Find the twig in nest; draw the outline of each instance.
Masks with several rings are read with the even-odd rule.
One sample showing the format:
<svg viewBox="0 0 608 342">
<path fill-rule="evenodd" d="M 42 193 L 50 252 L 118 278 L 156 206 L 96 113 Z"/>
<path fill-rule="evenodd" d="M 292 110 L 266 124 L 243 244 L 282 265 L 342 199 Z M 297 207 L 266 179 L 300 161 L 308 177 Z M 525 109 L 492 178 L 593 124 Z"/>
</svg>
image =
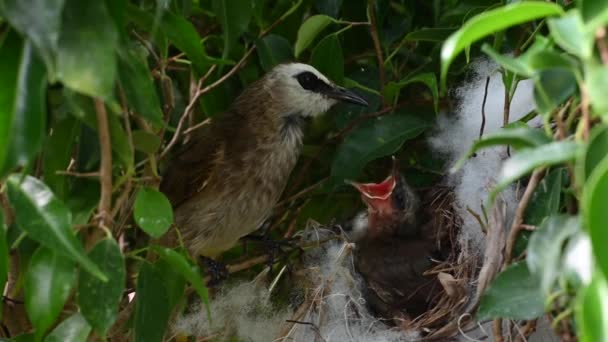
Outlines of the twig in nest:
<svg viewBox="0 0 608 342">
<path fill-rule="evenodd" d="M 484 94 L 481 111 L 482 119 L 481 125 L 480 128 L 479 138 L 481 139 L 483 135 L 485 127 L 486 119 L 485 107 L 487 99 L 488 93 L 488 88 L 490 80 L 490 79 L 489 75 L 486 79 Z"/>
<path fill-rule="evenodd" d="M 506 266 L 511 262 L 513 249 L 517 239 L 518 235 L 521 230 L 525 211 L 537 186 L 544 176 L 545 173 L 543 168 L 535 170 L 532 175 L 521 199 L 516 210 L 507 241 L 505 253 L 504 265 Z"/>
<path fill-rule="evenodd" d="M 480 226 L 482 232 L 487 232 L 487 227 L 485 223 L 483 221 L 479 214 L 478 214 L 469 207 L 467 206 L 466 210 L 474 217 Z"/>
<path fill-rule="evenodd" d="M 317 325 L 311 322 L 306 322 L 294 320 L 286 320 L 286 322 L 297 324 L 305 325 L 309 325 L 317 335 L 322 341 L 326 341 L 322 336 L 320 332 L 320 330 Z"/>
</svg>

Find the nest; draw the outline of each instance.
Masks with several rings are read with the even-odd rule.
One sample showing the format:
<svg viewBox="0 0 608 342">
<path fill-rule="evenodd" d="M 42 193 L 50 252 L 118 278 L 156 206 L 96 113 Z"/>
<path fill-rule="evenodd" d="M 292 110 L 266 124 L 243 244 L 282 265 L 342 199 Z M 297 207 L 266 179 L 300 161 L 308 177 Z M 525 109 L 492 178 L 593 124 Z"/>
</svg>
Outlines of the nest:
<svg viewBox="0 0 608 342">
<path fill-rule="evenodd" d="M 471 252 L 466 240 L 460 238 L 462 222 L 455 204 L 455 195 L 451 188 L 444 186 L 436 186 L 421 192 L 423 207 L 429 212 L 433 226 L 437 228 L 436 241 L 445 258 L 437 261 L 424 274 L 437 277 L 444 289 L 428 301 L 428 309 L 417 317 L 401 324 L 395 318 L 385 317 L 375 317 L 366 307 L 361 288 L 362 284 L 352 265 L 352 253 L 354 245 L 344 241 L 328 247 L 327 243 L 312 251 L 307 252 L 309 256 L 306 271 L 308 281 L 301 303 L 277 340 L 314 341 L 338 341 L 343 340 L 364 341 L 448 340 L 473 326 L 472 317 L 481 293 L 487 284 L 487 277 L 491 278 L 496 271 L 482 268 L 480 273 L 481 258 L 479 252 Z M 331 230 L 314 223 L 309 225 L 304 238 L 314 238 L 326 237 Z M 496 217 L 494 221 L 502 223 L 502 217 Z"/>
</svg>

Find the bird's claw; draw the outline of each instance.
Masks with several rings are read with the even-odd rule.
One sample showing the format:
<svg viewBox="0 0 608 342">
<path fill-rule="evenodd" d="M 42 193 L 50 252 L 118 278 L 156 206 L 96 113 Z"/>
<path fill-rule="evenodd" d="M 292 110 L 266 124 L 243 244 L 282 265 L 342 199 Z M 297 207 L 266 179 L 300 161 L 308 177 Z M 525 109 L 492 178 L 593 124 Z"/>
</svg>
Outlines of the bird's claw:
<svg viewBox="0 0 608 342">
<path fill-rule="evenodd" d="M 214 287 L 218 285 L 223 281 L 227 279 L 229 275 L 226 265 L 213 259 L 204 256 L 200 256 L 201 262 L 205 267 L 206 271 L 209 275 L 210 279 L 207 284 L 208 287 Z"/>
</svg>

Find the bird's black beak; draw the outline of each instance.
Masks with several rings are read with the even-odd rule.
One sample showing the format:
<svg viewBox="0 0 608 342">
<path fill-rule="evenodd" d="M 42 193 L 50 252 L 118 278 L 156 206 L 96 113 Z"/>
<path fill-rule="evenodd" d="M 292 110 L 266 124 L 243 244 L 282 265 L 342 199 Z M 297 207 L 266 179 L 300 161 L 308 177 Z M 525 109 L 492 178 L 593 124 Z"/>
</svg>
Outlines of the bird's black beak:
<svg viewBox="0 0 608 342">
<path fill-rule="evenodd" d="M 364 106 L 368 106 L 370 104 L 366 100 L 352 91 L 338 86 L 335 86 L 331 88 L 324 91 L 324 93 L 327 97 L 335 99 L 341 101 L 350 103 Z"/>
</svg>

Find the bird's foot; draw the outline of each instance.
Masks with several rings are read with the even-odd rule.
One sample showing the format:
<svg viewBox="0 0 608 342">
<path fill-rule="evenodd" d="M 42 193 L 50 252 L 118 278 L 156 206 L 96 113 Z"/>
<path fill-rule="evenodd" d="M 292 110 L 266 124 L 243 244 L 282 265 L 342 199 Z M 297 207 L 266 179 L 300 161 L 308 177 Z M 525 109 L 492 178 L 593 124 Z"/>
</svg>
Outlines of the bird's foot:
<svg viewBox="0 0 608 342">
<path fill-rule="evenodd" d="M 205 267 L 206 272 L 210 275 L 210 279 L 207 284 L 208 287 L 215 287 L 228 278 L 229 274 L 225 264 L 222 263 L 210 258 L 204 256 L 200 256 L 201 262 Z"/>
<path fill-rule="evenodd" d="M 296 247 L 292 240 L 288 239 L 284 239 L 280 240 L 272 239 L 269 234 L 265 234 L 261 235 L 247 235 L 245 239 L 259 242 L 265 247 L 263 247 L 268 256 L 268 260 L 266 261 L 266 265 L 268 266 L 270 271 L 272 272 L 272 267 L 276 262 L 279 257 L 288 251 L 283 250 L 283 247 Z"/>
</svg>

